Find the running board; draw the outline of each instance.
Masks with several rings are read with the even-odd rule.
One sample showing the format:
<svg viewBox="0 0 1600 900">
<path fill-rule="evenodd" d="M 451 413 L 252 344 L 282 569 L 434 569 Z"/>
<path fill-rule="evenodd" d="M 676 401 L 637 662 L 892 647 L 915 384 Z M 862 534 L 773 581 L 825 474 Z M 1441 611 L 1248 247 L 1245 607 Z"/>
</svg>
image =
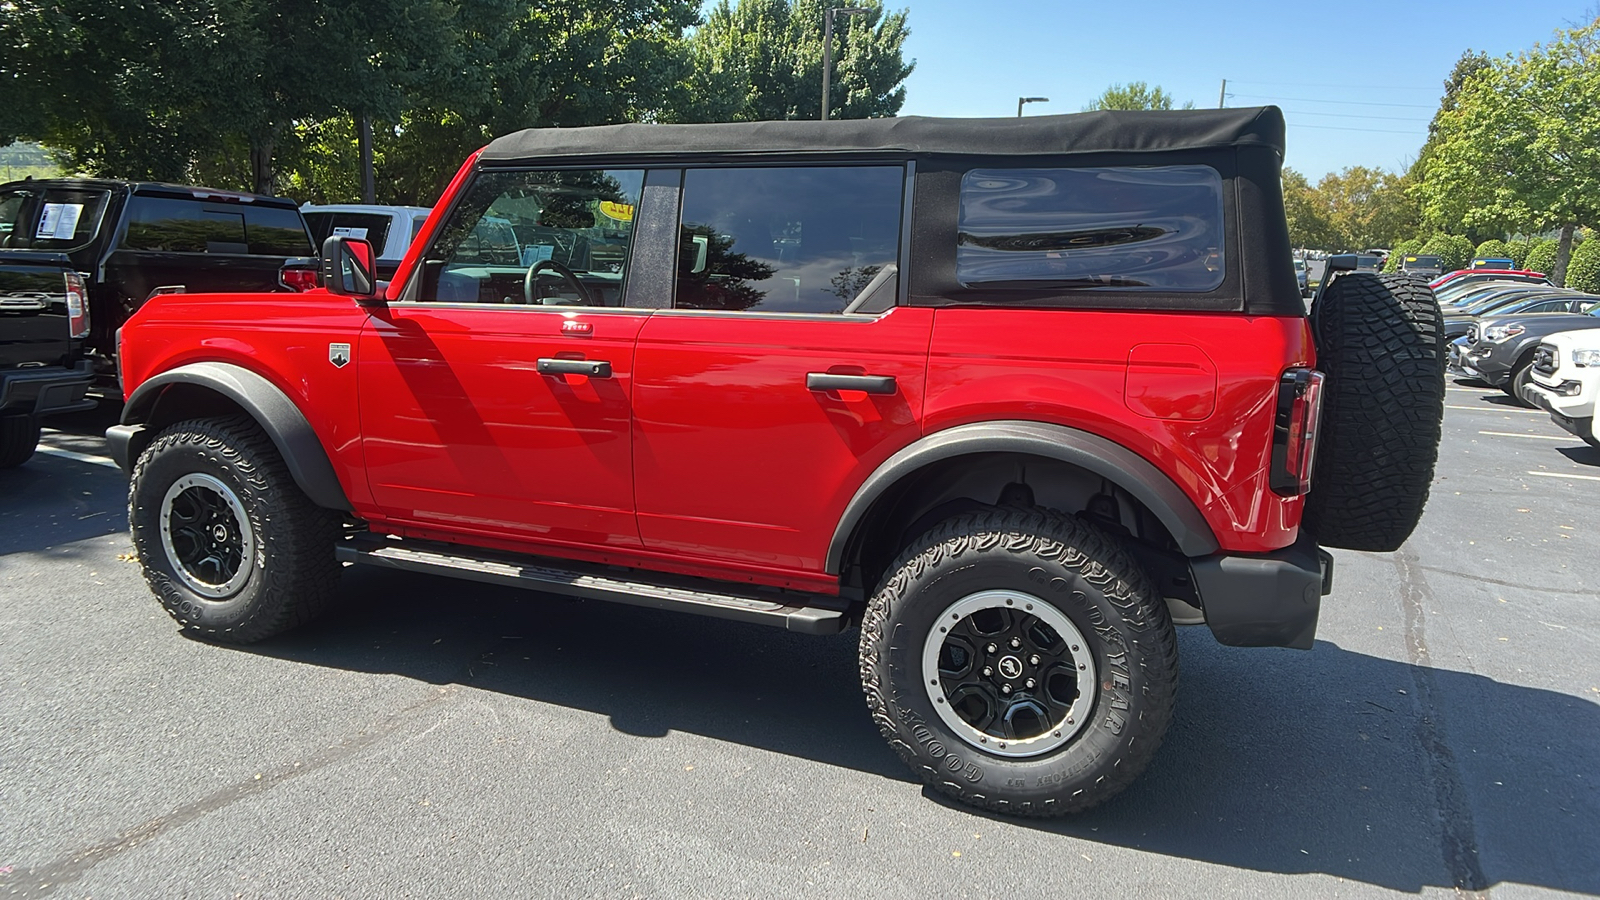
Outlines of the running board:
<svg viewBox="0 0 1600 900">
<path fill-rule="evenodd" d="M 533 563 L 529 558 L 443 543 L 389 539 L 362 533 L 342 541 L 335 550 L 339 561 L 424 573 L 566 595 L 780 627 L 803 634 L 834 634 L 843 630 L 847 621 L 843 600 L 834 597 L 787 592 L 665 575 L 649 583 L 626 577 L 634 571 L 551 559 L 551 565 Z"/>
</svg>

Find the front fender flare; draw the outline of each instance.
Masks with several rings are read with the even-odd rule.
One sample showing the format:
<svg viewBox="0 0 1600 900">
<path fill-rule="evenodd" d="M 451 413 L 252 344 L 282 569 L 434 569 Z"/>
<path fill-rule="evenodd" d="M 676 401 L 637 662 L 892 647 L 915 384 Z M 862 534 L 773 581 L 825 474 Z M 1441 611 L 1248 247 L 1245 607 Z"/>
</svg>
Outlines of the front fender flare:
<svg viewBox="0 0 1600 900">
<path fill-rule="evenodd" d="M 1221 547 L 1202 513 L 1177 484 L 1143 457 L 1119 444 L 1089 432 L 1050 423 L 1008 420 L 961 425 L 928 435 L 900 450 L 878 467 L 859 488 L 846 507 L 829 546 L 825 571 L 838 575 L 854 531 L 880 496 L 903 478 L 929 464 L 957 456 L 980 453 L 1020 453 L 1060 460 L 1092 472 L 1122 487 L 1152 511 L 1173 536 L 1183 554 L 1191 558 L 1215 554 Z"/>
<path fill-rule="evenodd" d="M 129 452 L 165 389 L 174 385 L 191 385 L 212 391 L 236 403 L 259 424 L 273 442 L 298 486 L 319 506 L 345 511 L 352 509 L 326 451 L 309 421 L 289 396 L 266 378 L 239 365 L 217 362 L 191 363 L 162 373 L 143 382 L 126 401 L 120 423 L 106 433 L 118 463 L 129 472 L 136 454 Z"/>
</svg>

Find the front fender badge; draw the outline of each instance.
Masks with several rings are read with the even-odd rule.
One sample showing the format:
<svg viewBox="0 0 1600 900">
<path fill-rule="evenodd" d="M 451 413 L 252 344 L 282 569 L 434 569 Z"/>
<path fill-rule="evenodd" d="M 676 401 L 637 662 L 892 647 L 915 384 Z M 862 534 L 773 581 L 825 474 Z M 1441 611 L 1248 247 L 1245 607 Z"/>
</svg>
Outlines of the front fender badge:
<svg viewBox="0 0 1600 900">
<path fill-rule="evenodd" d="M 343 368 L 350 360 L 351 345 L 347 343 L 330 343 L 329 348 L 329 362 L 337 368 Z"/>
</svg>

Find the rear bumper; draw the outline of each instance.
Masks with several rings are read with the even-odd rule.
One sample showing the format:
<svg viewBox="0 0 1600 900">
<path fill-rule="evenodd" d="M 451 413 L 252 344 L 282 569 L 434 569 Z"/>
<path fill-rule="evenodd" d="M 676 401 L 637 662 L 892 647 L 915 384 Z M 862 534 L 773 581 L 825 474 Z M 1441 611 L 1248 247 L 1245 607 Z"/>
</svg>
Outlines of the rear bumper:
<svg viewBox="0 0 1600 900">
<path fill-rule="evenodd" d="M 56 366 L 9 370 L 0 373 L 0 414 L 13 415 L 23 414 L 38 416 L 94 409 L 98 402 L 85 396 L 94 376 L 91 364 L 85 360 L 70 369 Z"/>
<path fill-rule="evenodd" d="M 1304 530 L 1293 545 L 1271 553 L 1255 555 L 1217 555 L 1190 560 L 1190 567 L 1208 625 L 1219 643 L 1236 646 L 1271 646 L 1309 649 L 1313 644 L 1320 607 L 1320 598 L 1332 590 L 1333 557 L 1319 547 Z"/>
</svg>

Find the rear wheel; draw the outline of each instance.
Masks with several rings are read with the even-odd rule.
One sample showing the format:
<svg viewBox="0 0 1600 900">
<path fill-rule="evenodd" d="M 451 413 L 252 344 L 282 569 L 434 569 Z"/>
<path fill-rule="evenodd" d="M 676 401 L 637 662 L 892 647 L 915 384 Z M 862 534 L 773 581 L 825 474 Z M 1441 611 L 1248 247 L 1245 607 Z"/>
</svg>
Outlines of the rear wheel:
<svg viewBox="0 0 1600 900">
<path fill-rule="evenodd" d="M 36 417 L 28 415 L 0 416 L 0 469 L 16 467 L 27 461 L 34 453 L 40 438 L 40 424 Z"/>
<path fill-rule="evenodd" d="M 272 442 L 254 421 L 244 416 L 184 421 L 163 430 L 140 456 L 131 478 L 129 514 L 134 546 L 148 583 L 168 613 L 188 631 L 218 641 L 248 643 L 268 638 L 310 620 L 330 604 L 340 571 L 333 552 L 340 525 L 338 513 L 315 506 L 296 485 Z"/>
<path fill-rule="evenodd" d="M 1150 763 L 1171 718 L 1177 683 L 1176 642 L 1167 607 L 1133 558 L 1090 524 L 1044 511 L 994 510 L 949 519 L 912 544 L 892 567 L 884 585 L 871 602 L 861 630 L 861 669 L 868 706 L 884 737 L 927 785 L 974 807 L 1027 816 L 1058 816 L 1090 808 L 1123 790 Z"/>
</svg>

